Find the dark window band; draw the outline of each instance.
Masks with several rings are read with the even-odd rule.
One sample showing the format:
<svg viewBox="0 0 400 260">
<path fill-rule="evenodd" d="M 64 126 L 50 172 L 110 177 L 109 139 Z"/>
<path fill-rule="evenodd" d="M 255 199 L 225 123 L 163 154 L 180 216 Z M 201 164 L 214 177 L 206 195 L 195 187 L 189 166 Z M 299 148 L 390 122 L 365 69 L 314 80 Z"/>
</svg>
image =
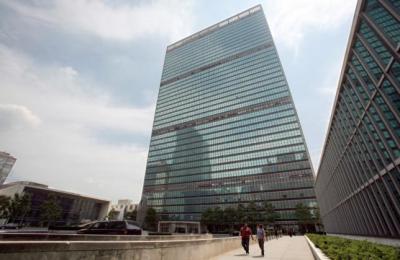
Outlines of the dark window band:
<svg viewBox="0 0 400 260">
<path fill-rule="evenodd" d="M 224 119 L 247 113 L 255 112 L 261 110 L 276 106 L 287 104 L 291 102 L 290 96 L 288 96 L 276 99 L 263 103 L 253 105 L 241 108 L 236 109 L 222 113 L 213 115 L 207 117 L 189 121 L 187 122 L 154 130 L 153 129 L 152 136 L 161 135 L 167 133 L 179 130 L 204 124 Z"/>
<path fill-rule="evenodd" d="M 166 80 L 160 83 L 160 87 L 182 79 L 190 76 L 203 71 L 223 64 L 234 60 L 251 54 L 270 47 L 273 46 L 271 41 L 267 43 L 238 53 L 219 60 L 200 67 L 189 71 L 182 74 Z"/>
</svg>

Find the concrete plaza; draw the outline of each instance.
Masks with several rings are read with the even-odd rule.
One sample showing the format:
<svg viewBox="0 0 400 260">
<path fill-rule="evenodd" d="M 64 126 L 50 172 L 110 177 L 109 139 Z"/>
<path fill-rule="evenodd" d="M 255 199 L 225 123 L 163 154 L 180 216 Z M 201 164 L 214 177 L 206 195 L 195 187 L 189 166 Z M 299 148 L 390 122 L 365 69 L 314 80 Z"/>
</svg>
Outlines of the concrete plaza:
<svg viewBox="0 0 400 260">
<path fill-rule="evenodd" d="M 289 236 L 285 236 L 277 239 L 272 239 L 265 242 L 265 256 L 263 257 L 261 256 L 261 252 L 257 243 L 253 243 L 250 247 L 250 254 L 246 255 L 242 247 L 213 258 L 211 260 L 229 260 L 233 259 L 240 260 L 238 259 L 260 258 L 270 260 L 313 260 L 314 258 L 310 249 L 304 236 L 294 236 L 290 238 Z"/>
</svg>

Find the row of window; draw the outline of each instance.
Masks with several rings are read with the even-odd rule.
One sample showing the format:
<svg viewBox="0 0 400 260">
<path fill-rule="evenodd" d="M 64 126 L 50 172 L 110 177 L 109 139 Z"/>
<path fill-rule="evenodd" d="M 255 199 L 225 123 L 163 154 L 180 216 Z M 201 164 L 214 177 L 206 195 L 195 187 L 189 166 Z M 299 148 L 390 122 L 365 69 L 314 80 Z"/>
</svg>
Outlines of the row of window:
<svg viewBox="0 0 400 260">
<path fill-rule="evenodd" d="M 200 58 L 201 54 L 207 54 L 205 50 L 220 50 L 222 44 L 234 47 L 238 44 L 231 46 L 238 40 L 242 40 L 248 38 L 250 32 L 250 35 L 259 37 L 260 35 L 255 35 L 255 31 L 262 35 L 261 30 L 263 26 L 261 24 L 255 25 L 251 23 L 255 21 L 260 19 L 260 17 L 253 17 L 246 20 L 242 20 L 234 26 L 230 27 L 230 26 L 223 28 L 208 35 L 174 50 L 175 51 L 168 51 L 166 57 L 166 58 L 172 62 L 169 65 L 179 64 L 180 61 L 189 59 L 192 57 Z M 247 35 L 247 38 L 242 36 Z M 241 36 L 241 39 L 237 39 Z M 239 44 L 243 42 L 241 41 Z"/>
<path fill-rule="evenodd" d="M 236 83 L 243 87 L 248 87 L 256 84 L 259 88 L 250 87 L 253 91 L 257 92 L 262 86 L 265 90 L 270 91 L 266 83 L 277 83 L 281 81 L 282 72 L 280 70 L 269 75 L 272 78 L 265 77 L 264 81 L 262 79 L 254 78 L 250 79 L 250 82 L 238 82 Z M 193 107 L 188 107 L 191 108 L 192 112 L 180 113 L 172 113 L 166 117 L 158 119 L 160 117 L 156 116 L 155 120 L 160 121 L 159 124 L 163 122 L 167 122 L 176 119 L 188 118 L 188 114 L 194 114 Z M 242 92 L 232 96 L 227 95 L 226 99 L 231 100 L 224 103 L 233 103 L 233 101 L 244 101 L 239 99 L 239 98 L 243 99 L 243 93 L 247 92 Z M 210 109 L 207 110 L 206 107 L 198 108 L 207 111 L 216 110 L 216 108 L 225 107 L 222 103 L 216 100 L 210 102 L 212 105 L 214 102 L 214 106 Z M 281 84 L 274 85 L 272 91 L 278 87 L 284 88 L 285 84 Z M 214 114 L 219 112 L 215 111 Z M 269 82 L 264 82 L 267 80 Z M 186 119 L 187 121 L 191 119 Z M 207 100 L 203 100 L 203 102 L 205 101 Z"/>
<path fill-rule="evenodd" d="M 206 55 L 204 55 L 200 58 L 196 60 L 194 59 L 195 54 L 191 54 L 192 58 L 177 64 L 174 66 L 169 65 L 170 62 L 167 57 L 165 60 L 166 62 L 164 68 L 162 77 L 162 81 L 166 81 L 175 77 L 178 77 L 184 73 L 189 71 L 206 65 L 220 60 L 236 54 L 244 50 L 247 50 L 253 48 L 271 40 L 267 35 L 257 36 L 251 43 L 247 40 L 238 40 L 236 39 L 234 43 L 229 46 L 224 46 L 218 49 L 214 49 L 216 55 L 212 56 L 208 56 L 213 52 L 211 48 L 208 49 L 210 53 Z M 257 30 L 252 30 L 253 32 L 257 32 Z M 207 59 L 204 57 L 206 56 L 210 57 Z"/>
<path fill-rule="evenodd" d="M 187 59 L 188 57 L 183 55 L 191 55 L 200 53 L 204 53 L 204 47 L 208 47 L 212 42 L 216 42 L 220 43 L 222 39 L 223 40 L 230 39 L 229 36 L 234 36 L 238 30 L 242 30 L 247 31 L 253 27 L 255 22 L 260 22 L 263 18 L 259 14 L 255 14 L 254 16 L 242 19 L 234 24 L 236 25 L 230 24 L 219 29 L 209 34 L 197 39 L 189 44 L 182 45 L 182 46 L 171 51 L 168 51 L 167 54 L 168 58 L 174 61 L 178 62 L 182 59 Z M 197 51 L 201 49 L 203 51 Z"/>
<path fill-rule="evenodd" d="M 211 193 L 206 196 L 200 196 L 196 194 L 195 196 L 187 196 L 187 192 L 181 192 L 182 197 L 178 198 L 165 198 L 161 197 L 157 198 L 147 198 L 147 202 L 152 205 L 163 205 L 170 204 L 168 205 L 189 204 L 202 204 L 206 203 L 227 202 L 232 202 L 239 201 L 239 198 L 244 199 L 242 196 L 244 191 L 239 187 L 229 187 L 226 189 L 232 190 L 232 192 L 228 193 L 225 192 L 221 194 L 219 193 Z M 262 200 L 266 201 L 273 200 L 282 200 L 294 198 L 307 197 L 314 197 L 315 195 L 313 188 L 296 190 L 275 191 L 269 192 L 264 190 L 257 187 L 258 184 L 255 185 L 251 192 L 255 192 L 260 191 L 256 196 L 257 200 Z M 192 194 L 195 192 L 189 192 Z"/>
<path fill-rule="evenodd" d="M 194 213 L 198 212 L 202 212 L 213 206 L 213 207 L 218 206 L 222 207 L 223 204 L 226 207 L 231 207 L 236 208 L 238 203 L 245 205 L 251 202 L 256 202 L 252 195 L 248 195 L 241 201 L 234 203 L 225 203 L 210 205 L 196 205 L 174 206 L 156 206 L 152 207 L 158 212 L 169 213 L 179 213 L 190 212 Z M 294 209 L 298 203 L 302 203 L 309 206 L 312 205 L 314 208 L 317 204 L 316 199 L 298 199 L 300 200 L 280 201 L 273 201 L 269 202 L 274 206 L 274 208 L 278 210 L 287 209 Z"/>
<path fill-rule="evenodd" d="M 374 22 L 385 35 L 392 44 L 395 49 L 400 41 L 400 23 L 376 0 L 369 0 L 367 6 L 366 13 L 369 18 Z"/>
<path fill-rule="evenodd" d="M 169 149 L 159 150 L 154 150 L 149 156 L 150 161 L 165 159 L 172 155 L 179 158 L 179 154 L 186 153 L 191 155 L 205 152 L 210 153 L 230 148 L 241 147 L 239 146 L 246 145 L 255 144 L 259 142 L 263 142 L 281 139 L 285 137 L 300 136 L 301 132 L 297 123 L 285 124 L 289 120 L 286 118 L 282 118 L 281 120 L 283 124 L 278 124 L 278 126 L 273 128 L 268 127 L 264 128 L 258 127 L 257 130 L 248 131 L 252 129 L 246 129 L 246 127 L 239 129 L 247 132 L 241 132 L 225 131 L 226 134 L 219 138 L 207 140 L 202 139 L 201 135 L 194 131 L 192 135 L 194 137 L 191 142 L 185 143 L 188 139 L 180 141 L 179 137 L 176 143 L 169 143 Z M 193 151 L 197 149 L 201 150 L 201 152 Z M 291 120 L 292 122 L 296 122 L 296 120 Z M 296 130 L 296 133 L 292 132 Z"/>
<path fill-rule="evenodd" d="M 263 42 L 270 40 L 270 35 L 261 32 L 265 29 L 262 24 L 254 26 L 251 20 L 254 22 L 254 17 L 246 19 L 238 23 L 236 28 L 228 26 L 203 38 L 185 45 L 172 51 L 166 53 L 164 71 L 162 77 L 164 79 L 173 77 L 182 72 L 182 68 L 189 69 L 200 66 L 205 63 L 209 63 L 229 55 L 235 52 L 239 49 L 243 49 L 253 42 L 247 40 L 250 36 L 254 41 Z M 208 37 L 211 42 L 206 41 Z"/>
<path fill-rule="evenodd" d="M 249 50 L 270 41 L 270 39 L 265 35 L 259 36 L 252 42 L 243 39 L 235 40 L 235 42 L 219 48 L 218 49 L 210 48 L 207 54 L 200 57 L 199 59 L 195 60 L 196 54 L 192 54 L 190 59 L 176 64 L 176 66 L 171 66 L 168 58 L 165 59 L 165 64 L 162 78 L 162 82 L 175 81 L 175 78 L 179 78 L 186 73 L 197 69 L 202 67 L 206 67 L 210 64 L 214 63 L 218 63 L 222 60 L 226 59 L 235 55 L 245 50 Z M 251 31 L 255 32 L 259 32 L 262 30 L 252 29 Z M 209 56 L 214 51 L 218 55 Z M 205 60 L 205 56 L 210 57 Z M 250 33 L 250 31 L 246 33 Z"/>
<path fill-rule="evenodd" d="M 174 119 L 170 118 L 163 120 L 157 120 L 160 122 L 154 124 L 154 128 L 161 128 L 170 126 L 196 119 L 203 118 L 208 116 L 217 114 L 252 105 L 263 103 L 284 97 L 290 96 L 289 92 L 287 87 L 280 87 L 276 91 L 280 90 L 280 92 L 273 94 L 269 93 L 265 95 L 256 97 L 252 96 L 249 96 L 240 100 L 235 100 L 231 101 L 212 107 L 212 109 L 208 109 L 206 108 L 198 110 L 196 114 L 195 112 L 185 114 L 180 116 L 176 116 Z"/>
<path fill-rule="evenodd" d="M 149 158 L 153 159 L 157 155 L 168 154 L 173 153 L 177 151 L 177 146 L 179 143 L 179 151 L 198 148 L 203 147 L 211 147 L 208 149 L 215 150 L 219 148 L 214 147 L 218 144 L 231 142 L 235 143 L 240 142 L 245 139 L 254 137 L 262 135 L 269 135 L 290 130 L 299 129 L 300 125 L 296 121 L 296 117 L 291 117 L 293 123 L 287 123 L 287 118 L 281 119 L 282 120 L 281 124 L 274 123 L 278 126 L 265 126 L 266 123 L 262 123 L 257 125 L 252 125 L 207 135 L 202 135 L 197 132 L 192 130 L 192 138 L 187 138 L 182 140 L 178 137 L 176 142 L 171 142 L 166 145 L 164 149 L 152 149 L 149 153 Z M 300 135 L 300 130 L 298 130 Z"/>
<path fill-rule="evenodd" d="M 213 195 L 217 194 L 222 195 L 227 195 L 233 193 L 240 193 L 244 191 L 250 192 L 252 190 L 258 185 L 262 185 L 263 192 L 275 192 L 280 191 L 285 192 L 297 190 L 300 192 L 301 190 L 313 188 L 313 175 L 308 161 L 292 161 L 292 162 L 281 164 L 283 169 L 288 169 L 283 171 L 269 171 L 268 166 L 263 169 L 263 174 L 249 175 L 241 177 L 229 176 L 225 178 L 205 180 L 196 182 L 181 183 L 168 185 L 168 187 L 162 185 L 149 187 L 145 186 L 143 191 L 147 199 L 160 199 L 186 197 L 199 197 Z"/>
<path fill-rule="evenodd" d="M 277 111 L 283 113 L 283 111 L 288 110 L 292 110 L 293 106 L 291 103 L 288 103 L 277 106 L 273 106 L 255 111 L 251 113 L 242 113 L 237 115 L 233 117 L 224 118 L 219 120 L 210 122 L 204 124 L 196 125 L 191 128 L 196 131 L 203 136 L 210 133 L 215 133 L 252 124 L 258 123 L 264 121 L 263 117 L 269 119 L 279 118 Z M 159 135 L 153 135 L 151 138 L 151 146 L 154 145 L 163 144 L 169 142 L 173 142 L 177 140 L 178 136 L 180 140 L 186 139 L 191 137 L 191 133 L 179 133 L 175 131 Z"/>
<path fill-rule="evenodd" d="M 159 178 L 154 179 L 146 178 L 145 181 L 145 186 L 151 185 L 155 185 L 174 184 L 179 183 L 194 182 L 212 180 L 216 180 L 224 178 L 230 178 L 252 176 L 248 174 L 254 174 L 258 175 L 268 172 L 261 168 L 257 169 L 251 168 L 253 169 L 248 169 L 240 171 L 231 171 L 211 173 L 204 173 L 200 175 L 184 175 L 176 177 L 171 177 L 167 172 L 163 172 L 165 175 Z M 277 188 L 282 187 L 287 187 L 284 185 L 291 185 L 295 182 L 302 185 L 311 184 L 309 179 L 305 179 L 293 180 L 287 183 L 285 179 L 280 180 L 281 181 L 286 183 L 281 184 L 277 182 L 272 183 L 268 183 L 269 186 Z"/>
<path fill-rule="evenodd" d="M 230 78 L 220 78 L 209 80 L 204 79 L 204 81 L 194 84 L 193 86 L 197 87 L 197 90 L 191 94 L 186 92 L 181 95 L 172 95 L 166 100 L 158 101 L 156 112 L 156 117 L 165 114 L 174 112 L 178 107 L 183 109 L 200 104 L 206 100 L 211 102 L 221 97 L 221 93 L 226 95 L 222 97 L 227 97 L 240 94 L 258 87 L 267 85 L 265 84 L 259 84 L 266 80 L 269 86 L 268 90 L 280 85 L 277 85 L 285 81 L 279 80 L 279 75 L 271 78 L 270 74 L 279 70 L 280 70 L 279 64 L 276 63 L 265 68 L 263 64 L 260 66 L 255 66 L 246 71 L 232 71 L 226 75 Z M 207 86 L 207 88 L 202 90 L 199 86 Z"/>
<path fill-rule="evenodd" d="M 209 100 L 207 99 L 201 99 L 192 103 L 181 107 L 177 107 L 169 111 L 163 112 L 155 116 L 157 122 L 162 121 L 167 121 L 173 119 L 185 117 L 186 118 L 192 114 L 197 114 L 196 112 L 200 110 L 204 111 L 215 110 L 216 108 L 223 107 L 224 104 L 229 103 L 238 102 L 246 100 L 253 96 L 258 96 L 264 94 L 273 94 L 288 88 L 287 87 L 284 81 L 277 82 L 271 86 L 272 85 L 267 85 L 265 81 L 268 77 L 265 77 L 265 80 L 261 78 L 256 78 L 248 79 L 248 82 L 245 82 L 243 78 L 229 86 L 226 90 L 228 94 L 222 94 L 216 95 L 215 99 L 213 98 Z M 230 92 L 230 87 L 238 89 L 236 91 Z M 276 71 L 281 71 L 277 67 Z"/>
<path fill-rule="evenodd" d="M 273 136 L 263 136 L 247 139 L 232 143 L 225 143 L 217 146 L 205 147 L 201 147 L 180 151 L 185 147 L 177 146 L 175 153 L 153 157 L 151 161 L 148 161 L 149 166 L 152 162 L 167 161 L 172 161 L 172 164 L 189 163 L 201 160 L 205 163 L 202 165 L 208 165 L 209 160 L 217 160 L 221 157 L 226 157 L 234 155 L 261 150 L 269 150 L 278 147 L 301 143 L 303 140 L 299 130 L 293 130 L 295 131 L 277 133 Z M 155 160 L 160 157 L 162 159 Z"/>
<path fill-rule="evenodd" d="M 211 167 L 211 171 L 217 171 L 232 168 L 250 167 L 254 164 L 262 165 L 269 161 L 265 158 L 291 153 L 301 152 L 305 151 L 305 147 L 302 141 L 300 144 L 292 144 L 287 147 L 282 147 L 274 149 L 268 150 L 263 150 L 255 152 L 250 152 L 246 154 L 235 155 L 223 158 L 212 159 L 208 159 L 201 161 L 191 162 L 187 163 L 173 164 L 172 165 L 173 161 L 165 161 L 160 165 L 167 164 L 170 171 L 180 170 L 193 168 L 200 167 Z M 159 171 L 159 164 L 153 164 L 147 166 L 146 173 L 154 173 Z M 231 166 L 227 166 L 226 164 L 231 164 Z M 252 162 L 253 159 L 256 162 Z"/>
<path fill-rule="evenodd" d="M 195 175 L 200 176 L 208 176 L 213 179 L 220 178 L 239 177 L 243 176 L 258 175 L 264 173 L 275 173 L 292 171 L 302 169 L 309 169 L 308 160 L 307 156 L 305 152 L 298 152 L 300 153 L 295 153 L 276 156 L 247 161 L 245 162 L 238 162 L 230 164 L 211 166 L 205 166 L 182 170 L 171 171 L 165 164 L 159 165 L 158 169 L 152 172 L 146 172 L 145 180 L 167 178 L 181 176 L 191 176 Z"/>
<path fill-rule="evenodd" d="M 180 221 L 201 221 L 201 213 L 184 213 L 184 212 L 180 214 L 168 213 L 164 213 L 160 211 L 158 212 L 160 215 L 161 219 L 171 220 Z M 276 223 L 283 225 L 290 224 L 288 225 L 297 224 L 294 220 L 298 219 L 297 218 L 296 211 L 294 210 L 280 210 L 276 212 L 277 214 L 277 219 Z M 221 208 L 224 209 L 228 207 L 232 207 L 235 208 L 238 206 L 233 206 L 230 204 L 225 205 L 221 204 L 223 205 L 217 205 Z M 313 208 L 311 208 L 311 212 L 313 212 Z"/>
<path fill-rule="evenodd" d="M 246 72 L 259 69 L 261 64 L 269 67 L 273 66 L 278 62 L 275 50 L 271 49 L 264 49 L 257 52 L 230 61 L 222 65 L 213 67 L 203 71 L 165 85 L 161 87 L 158 97 L 158 103 L 162 103 L 161 107 L 167 106 L 169 102 L 175 99 L 182 100 L 192 97 L 198 93 L 210 93 L 220 85 L 237 79 L 236 73 L 232 74 L 233 71 L 237 72 L 239 71 Z"/>
<path fill-rule="evenodd" d="M 171 179 L 172 177 L 183 176 L 196 176 L 197 180 L 202 180 L 202 176 L 206 176 L 207 179 L 215 179 L 233 177 L 238 177 L 251 175 L 255 175 L 265 173 L 278 172 L 288 170 L 299 169 L 294 167 L 303 167 L 300 165 L 293 165 L 281 164 L 283 163 L 308 160 L 305 153 L 296 153 L 278 157 L 276 156 L 267 158 L 265 164 L 261 166 L 257 165 L 260 163 L 254 160 L 249 163 L 249 168 L 243 168 L 224 171 L 212 171 L 204 167 L 200 169 L 192 170 L 188 171 L 170 172 L 167 165 L 160 165 L 160 168 L 158 172 L 146 175 L 145 180 L 164 179 Z M 279 166 L 275 164 L 280 163 Z"/>
<path fill-rule="evenodd" d="M 213 152 L 209 152 L 205 149 L 202 149 L 201 156 L 192 156 L 189 153 L 190 159 L 196 159 L 192 161 L 188 159 L 179 160 L 169 159 L 157 161 L 149 161 L 147 167 L 149 169 L 154 167 L 158 167 L 160 161 L 161 162 L 170 166 L 175 165 L 178 167 L 183 165 L 180 164 L 192 165 L 192 163 L 197 166 L 192 166 L 192 167 L 223 163 L 228 163 L 246 159 L 252 159 L 264 156 L 269 156 L 284 153 L 297 152 L 293 150 L 288 150 L 286 146 L 291 145 L 303 144 L 304 141 L 301 135 L 296 135 L 298 136 L 286 137 L 282 139 L 270 142 L 258 143 L 251 146 L 249 143 L 251 139 L 244 140 L 242 146 L 230 150 L 226 149 Z M 227 148 L 229 148 L 230 143 L 223 145 Z M 282 137 L 286 133 L 281 133 Z M 262 138 L 267 139 L 267 137 L 259 137 Z M 193 155 L 196 154 L 194 150 Z"/>
</svg>

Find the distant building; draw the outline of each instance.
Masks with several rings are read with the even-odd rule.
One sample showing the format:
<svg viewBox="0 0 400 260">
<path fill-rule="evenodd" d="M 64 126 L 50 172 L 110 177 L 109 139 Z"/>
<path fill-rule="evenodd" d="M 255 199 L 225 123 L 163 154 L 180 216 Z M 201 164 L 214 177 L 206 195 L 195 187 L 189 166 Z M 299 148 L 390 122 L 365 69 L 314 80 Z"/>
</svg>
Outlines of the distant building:
<svg viewBox="0 0 400 260">
<path fill-rule="evenodd" d="M 110 211 L 118 212 L 114 215 L 117 215 L 113 218 L 120 220 L 122 220 L 126 217 L 127 213 L 130 213 L 138 209 L 138 204 L 133 203 L 132 200 L 126 199 L 123 200 L 118 200 L 118 203 L 116 204 L 111 205 Z"/>
<path fill-rule="evenodd" d="M 193 234 L 200 234 L 202 230 L 201 231 L 201 226 L 200 222 L 180 221 L 159 221 L 158 224 L 158 232 L 176 233 Z"/>
<path fill-rule="evenodd" d="M 5 152 L 1 152 L 0 150 L 0 185 L 4 183 L 10 172 L 16 161 L 16 158 Z"/>
<path fill-rule="evenodd" d="M 279 216 L 276 224 L 289 227 L 297 226 L 296 205 L 302 203 L 313 211 L 317 206 L 314 188 L 314 175 L 302 130 L 278 54 L 261 7 L 256 6 L 205 29 L 167 47 L 153 127 L 142 196 L 142 202 L 156 210 L 161 220 L 188 221 L 199 221 L 203 212 L 212 207 L 219 207 L 223 209 L 241 204 L 245 206 L 252 202 L 260 205 L 267 201 L 274 206 Z"/>
<path fill-rule="evenodd" d="M 62 210 L 62 218 L 56 223 L 61 225 L 74 224 L 96 220 L 104 219 L 106 217 L 110 203 L 109 201 L 104 200 L 65 191 L 53 189 L 50 188 L 46 185 L 32 182 L 21 181 L 10 183 L 0 186 L 0 195 L 12 197 L 16 194 L 30 194 L 31 198 L 31 211 L 21 220 L 26 224 L 33 226 L 40 225 L 40 208 L 43 202 L 47 200 L 50 195 L 52 195 L 56 197 Z"/>
<path fill-rule="evenodd" d="M 356 10 L 335 101 L 316 181 L 316 192 L 322 219 L 326 232 L 336 234 L 396 238 L 400 238 L 400 0 L 360 0 Z"/>
</svg>

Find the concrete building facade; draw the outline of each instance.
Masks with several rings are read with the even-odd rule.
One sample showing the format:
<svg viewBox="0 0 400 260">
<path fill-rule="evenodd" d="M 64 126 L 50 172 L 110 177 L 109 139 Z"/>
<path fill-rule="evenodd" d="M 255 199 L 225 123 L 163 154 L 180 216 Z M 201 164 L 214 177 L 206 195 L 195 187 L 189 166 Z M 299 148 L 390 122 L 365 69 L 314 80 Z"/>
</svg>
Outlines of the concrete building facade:
<svg viewBox="0 0 400 260">
<path fill-rule="evenodd" d="M 316 192 L 325 229 L 329 233 L 382 237 L 400 237 L 400 46 L 400 1 L 390 0 L 362 0 L 358 3 L 345 56 L 336 97 L 316 181 Z"/>
<path fill-rule="evenodd" d="M 316 208 L 316 199 L 314 191 L 314 176 L 307 149 L 299 121 L 286 79 L 270 32 L 261 6 L 256 6 L 205 29 L 167 47 L 155 115 L 142 196 L 142 202 L 148 207 L 153 207 L 160 215 L 162 220 L 199 221 L 203 211 L 210 207 L 235 207 L 239 204 L 246 205 L 251 202 L 261 204 L 267 201 L 273 204 L 279 214 L 279 223 L 283 225 L 296 225 L 295 206 L 301 202 L 311 209 Z"/>
<path fill-rule="evenodd" d="M 85 222 L 104 219 L 106 217 L 110 203 L 109 201 L 104 200 L 65 191 L 50 188 L 46 185 L 32 182 L 21 181 L 10 183 L 0 186 L 0 195 L 6 196 L 11 198 L 16 194 L 22 195 L 25 194 L 30 194 L 31 202 L 30 210 L 27 215 L 22 218 L 24 219 L 17 219 L 18 222 L 22 222 L 26 225 L 37 226 L 41 224 L 40 213 L 41 206 L 51 195 L 55 197 L 62 211 L 61 217 L 56 224 L 62 225 L 77 224 Z"/>
<path fill-rule="evenodd" d="M 125 218 L 128 213 L 131 213 L 138 210 L 138 204 L 132 202 L 132 200 L 126 199 L 120 199 L 122 200 L 118 200 L 117 204 L 112 204 L 109 210 L 115 212 L 115 214 L 114 218 L 120 220 L 126 219 Z"/>
</svg>

